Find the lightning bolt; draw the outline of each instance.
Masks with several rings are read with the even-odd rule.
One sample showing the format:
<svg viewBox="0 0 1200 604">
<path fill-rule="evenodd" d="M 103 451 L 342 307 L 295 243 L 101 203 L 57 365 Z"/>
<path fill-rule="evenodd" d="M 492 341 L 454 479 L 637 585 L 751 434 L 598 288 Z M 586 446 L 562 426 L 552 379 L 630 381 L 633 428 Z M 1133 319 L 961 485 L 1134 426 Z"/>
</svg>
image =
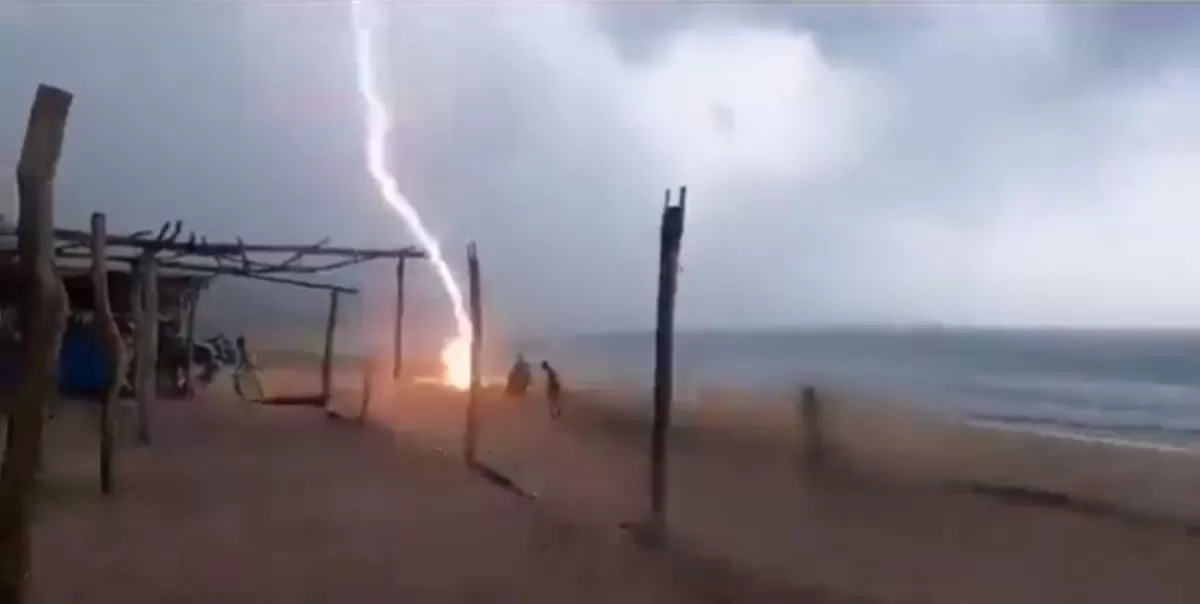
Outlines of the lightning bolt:
<svg viewBox="0 0 1200 604">
<path fill-rule="evenodd" d="M 378 89 L 372 43 L 372 31 L 368 23 L 367 3 L 362 0 L 351 0 L 351 16 L 358 91 L 363 103 L 365 134 L 364 144 L 368 172 L 375 182 L 381 198 L 402 220 L 428 256 L 451 304 L 457 332 L 456 336 L 446 343 L 441 354 L 445 383 L 462 390 L 469 387 L 471 322 L 465 309 L 463 293 L 443 255 L 440 243 L 426 228 L 417 210 L 403 194 L 395 177 L 388 168 L 387 140 L 392 124 L 392 119 Z"/>
</svg>

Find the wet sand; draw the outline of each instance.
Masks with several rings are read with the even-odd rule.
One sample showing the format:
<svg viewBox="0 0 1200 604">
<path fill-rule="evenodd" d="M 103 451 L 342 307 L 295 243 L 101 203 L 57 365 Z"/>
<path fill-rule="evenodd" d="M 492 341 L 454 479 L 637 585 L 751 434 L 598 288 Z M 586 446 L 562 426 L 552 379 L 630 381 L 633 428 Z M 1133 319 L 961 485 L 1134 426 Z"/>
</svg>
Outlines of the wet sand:
<svg viewBox="0 0 1200 604">
<path fill-rule="evenodd" d="M 92 410 L 71 404 L 49 425 L 46 466 L 34 534 L 33 602 L 47 603 L 203 603 L 586 602 L 607 603 L 788 602 L 841 602 L 746 577 L 709 559 L 650 553 L 630 543 L 619 531 L 601 530 L 506 493 L 467 473 L 458 461 L 388 432 L 330 419 L 318 408 L 265 408 L 207 394 L 194 401 L 160 401 L 154 408 L 154 444 L 147 449 L 124 443 L 117 463 L 117 493 L 106 499 L 98 493 Z"/>
</svg>

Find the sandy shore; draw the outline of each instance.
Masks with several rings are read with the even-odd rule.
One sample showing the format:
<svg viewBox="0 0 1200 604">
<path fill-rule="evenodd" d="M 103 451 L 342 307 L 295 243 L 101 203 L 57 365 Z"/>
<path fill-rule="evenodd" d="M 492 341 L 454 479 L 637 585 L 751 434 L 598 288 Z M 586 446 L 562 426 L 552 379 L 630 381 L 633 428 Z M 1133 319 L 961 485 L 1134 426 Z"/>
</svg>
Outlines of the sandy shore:
<svg viewBox="0 0 1200 604">
<path fill-rule="evenodd" d="M 994 603 L 1192 603 L 1200 599 L 1200 539 L 1178 525 L 1127 520 L 1069 509 L 1023 504 L 929 485 L 885 482 L 836 473 L 819 478 L 800 471 L 795 443 L 788 444 L 790 409 L 778 409 L 734 430 L 719 411 L 682 411 L 671 445 L 670 514 L 676 547 L 725 560 L 734 568 L 760 577 L 881 602 Z M 603 402 L 578 395 L 568 401 L 565 419 L 550 423 L 545 404 L 536 394 L 521 403 L 503 400 L 492 392 L 483 405 L 482 458 L 538 494 L 546 505 L 594 525 L 610 527 L 641 516 L 645 507 L 648 401 L 611 399 Z M 372 417 L 414 440 L 457 452 L 461 437 L 463 396 L 416 387 L 379 395 L 372 403 Z"/>
<path fill-rule="evenodd" d="M 369 408 L 369 423 L 388 428 L 374 432 L 323 419 L 316 409 L 268 409 L 227 403 L 162 402 L 160 437 L 152 451 L 126 451 L 121 497 L 106 504 L 95 495 L 89 439 L 57 425 L 48 502 L 38 526 L 37 586 L 43 601 L 383 601 L 412 595 L 420 601 L 819 602 L 841 601 L 957 603 L 1191 603 L 1200 599 L 1200 536 L 1183 526 L 1050 506 L 1018 503 L 921 482 L 885 481 L 842 468 L 820 476 L 802 471 L 793 408 L 704 405 L 679 410 L 671 444 L 670 513 L 672 542 L 667 554 L 652 555 L 631 545 L 617 525 L 641 518 L 645 509 L 648 400 L 627 393 L 571 394 L 564 419 L 552 423 L 539 395 L 517 403 L 488 392 L 482 405 L 481 458 L 539 497 L 525 502 L 464 473 L 458 463 L 465 395 L 430 386 L 377 387 Z M 314 391 L 315 372 L 303 369 L 268 372 L 267 389 L 284 396 Z M 361 371 L 338 370 L 336 411 L 352 417 L 360 410 Z M 909 432 L 898 418 L 880 418 L 880 430 Z M 920 441 L 900 439 L 899 448 L 920 449 Z M 918 451 L 921 460 L 938 452 Z"/>
<path fill-rule="evenodd" d="M 118 493 L 107 500 L 98 495 L 91 410 L 69 406 L 50 426 L 44 484 L 35 531 L 34 602 L 77 603 L 399 602 L 655 602 L 835 602 L 796 590 L 751 579 L 709 560 L 645 552 L 614 531 L 575 522 L 513 496 L 469 475 L 457 461 L 384 431 L 328 419 L 319 409 L 258 407 L 206 396 L 194 401 L 161 401 L 154 410 L 154 445 L 149 448 L 124 447 L 118 462 Z"/>
</svg>

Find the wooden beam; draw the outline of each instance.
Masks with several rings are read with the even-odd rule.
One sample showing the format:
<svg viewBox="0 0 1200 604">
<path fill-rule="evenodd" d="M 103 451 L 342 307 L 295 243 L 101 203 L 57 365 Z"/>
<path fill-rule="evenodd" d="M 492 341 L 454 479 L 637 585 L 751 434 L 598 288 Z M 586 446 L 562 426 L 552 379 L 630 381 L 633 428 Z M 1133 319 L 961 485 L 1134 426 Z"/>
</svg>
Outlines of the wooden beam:
<svg viewBox="0 0 1200 604">
<path fill-rule="evenodd" d="M 289 285 L 306 289 L 312 289 L 324 291 L 336 291 L 343 294 L 356 295 L 361 292 L 356 288 L 308 281 L 272 275 L 263 275 L 229 267 L 207 267 L 185 263 L 168 261 L 159 263 L 160 268 L 187 271 L 192 273 L 203 274 L 229 276 L 265 282 Z"/>
<path fill-rule="evenodd" d="M 343 256 L 347 257 L 360 256 L 371 258 L 426 258 L 426 252 L 413 246 L 391 249 L 343 247 L 330 247 L 310 245 L 275 244 L 251 244 L 219 242 L 159 241 L 152 238 L 135 238 L 130 236 L 110 235 L 106 240 L 106 244 L 111 247 L 129 247 L 159 251 L 177 252 L 195 256 L 213 256 L 236 255 L 243 252 L 250 253 L 302 254 L 314 256 Z M 90 242 L 90 232 L 68 229 L 55 229 L 56 240 L 84 244 Z"/>
<path fill-rule="evenodd" d="M 482 315 L 482 297 L 479 262 L 475 242 L 468 244 L 469 296 L 471 319 L 470 366 L 470 377 L 464 436 L 464 454 L 467 464 L 473 466 L 477 464 L 478 414 L 481 380 L 481 355 L 483 334 Z"/>
<path fill-rule="evenodd" d="M 133 307 L 138 308 L 136 328 L 137 357 L 136 394 L 137 402 L 136 411 L 136 436 L 138 444 L 147 445 L 151 444 L 151 435 L 149 409 L 157 396 L 158 374 L 158 341 L 159 315 L 158 276 L 157 263 L 152 251 L 146 250 L 137 265 L 139 297 L 133 299 Z"/>
<path fill-rule="evenodd" d="M 332 366 L 335 349 L 334 345 L 337 323 L 340 291 L 332 290 L 330 294 L 330 305 L 325 334 L 324 349 L 321 371 L 321 397 L 327 407 L 332 397 Z"/>
<path fill-rule="evenodd" d="M 405 306 L 405 258 L 399 258 L 396 264 L 396 280 L 397 288 L 395 321 L 394 326 L 393 369 L 392 373 L 393 381 L 399 381 L 402 372 L 403 350 L 403 321 Z"/>
<path fill-rule="evenodd" d="M 646 536 L 651 544 L 660 544 L 665 536 L 667 484 L 667 437 L 670 426 L 673 391 L 673 366 L 674 322 L 678 267 L 678 260 L 683 232 L 686 201 L 686 187 L 680 187 L 678 205 L 670 205 L 670 189 L 666 193 L 660 232 L 660 248 L 655 349 L 654 393 L 654 411 L 651 437 L 650 460 L 650 516 L 647 525 L 648 532 Z"/>
<path fill-rule="evenodd" d="M 68 307 L 66 292 L 54 269 L 53 238 L 54 211 L 53 184 L 62 150 L 66 123 L 73 97 L 71 92 L 39 84 L 30 112 L 17 171 L 19 203 L 18 248 L 23 287 L 19 310 L 21 376 L 17 398 L 7 414 L 7 435 L 3 461 L 0 465 L 0 604 L 20 604 L 25 601 L 30 559 L 30 524 L 32 517 L 33 496 L 40 464 L 45 404 L 57 395 L 58 360 Z"/>
<path fill-rule="evenodd" d="M 102 213 L 92 213 L 91 224 L 93 234 L 91 274 L 94 298 L 93 303 L 95 316 L 93 326 L 105 352 L 109 379 L 108 387 L 100 402 L 99 438 L 100 442 L 99 464 L 101 493 L 111 494 L 113 479 L 113 462 L 114 444 L 112 418 L 112 410 L 120 394 L 127 368 L 127 354 L 124 343 L 114 317 L 110 299 L 105 246 L 106 232 L 106 216 Z"/>
<path fill-rule="evenodd" d="M 207 265 L 175 261 L 158 261 L 158 268 L 183 271 L 200 275 L 225 276 L 231 276 L 253 280 L 297 286 L 302 288 L 329 291 L 337 290 L 345 294 L 356 295 L 360 293 L 357 288 L 335 285 L 277 276 L 276 274 L 260 274 L 237 267 Z M 139 261 L 140 256 L 110 256 L 108 260 L 120 262 L 135 263 Z M 82 257 L 74 252 L 63 252 L 57 256 L 61 258 L 77 258 Z"/>
</svg>

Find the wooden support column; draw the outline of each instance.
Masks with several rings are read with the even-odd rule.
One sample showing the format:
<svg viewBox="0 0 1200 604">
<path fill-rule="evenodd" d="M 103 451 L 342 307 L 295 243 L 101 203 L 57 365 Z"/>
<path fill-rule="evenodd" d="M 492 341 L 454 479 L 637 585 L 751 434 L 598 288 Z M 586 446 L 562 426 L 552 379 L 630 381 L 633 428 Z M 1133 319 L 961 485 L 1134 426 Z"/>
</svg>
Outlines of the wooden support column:
<svg viewBox="0 0 1200 604">
<path fill-rule="evenodd" d="M 186 333 L 184 386 L 185 396 L 189 398 L 194 396 L 193 374 L 195 343 L 195 325 L 197 309 L 201 293 L 200 288 L 188 290 L 185 298 L 186 302 L 186 312 L 184 322 L 184 328 Z"/>
<path fill-rule="evenodd" d="M 129 364 L 126 377 L 127 383 L 134 396 L 136 402 L 140 388 L 139 384 L 142 360 L 139 330 L 144 321 L 143 317 L 144 311 L 142 302 L 143 296 L 142 292 L 141 257 L 137 256 L 130 264 L 129 297 L 129 311 L 131 324 L 131 331 L 128 342 L 131 348 Z M 117 420 L 118 434 L 123 434 L 128 426 L 127 421 Z"/>
<path fill-rule="evenodd" d="M 667 191 L 661 224 L 656 336 L 655 342 L 654 407 L 650 452 L 650 506 L 646 537 L 653 544 L 661 543 L 665 536 L 667 484 L 667 439 L 670 426 L 673 391 L 673 367 L 674 321 L 679 255 L 683 233 L 686 202 L 686 187 L 680 187 L 678 205 L 671 206 L 670 190 Z"/>
<path fill-rule="evenodd" d="M 100 442 L 99 465 L 101 492 L 105 494 L 111 493 L 113 480 L 112 473 L 114 444 L 112 410 L 120 394 L 127 368 L 127 352 L 113 314 L 110 300 L 106 248 L 106 216 L 102 213 L 94 213 L 90 221 L 93 236 L 91 248 L 91 277 L 94 295 L 93 303 L 95 315 L 93 326 L 105 352 L 109 379 L 107 390 L 103 393 L 100 403 L 99 438 Z"/>
<path fill-rule="evenodd" d="M 469 298 L 471 321 L 471 336 L 469 361 L 470 367 L 470 380 L 464 432 L 464 456 L 468 465 L 475 466 L 477 461 L 478 415 L 478 401 L 480 394 L 481 355 L 483 334 L 482 315 L 482 298 L 479 263 L 475 243 L 471 242 L 468 246 Z"/>
<path fill-rule="evenodd" d="M 25 601 L 30 559 L 30 527 L 34 494 L 41 455 L 44 412 L 47 402 L 57 395 L 58 360 L 68 309 L 68 298 L 54 267 L 54 213 L 53 184 L 63 144 L 66 123 L 73 97 L 68 91 L 39 84 L 30 113 L 17 170 L 19 205 L 18 250 L 23 289 L 18 311 L 21 373 L 17 396 L 7 415 L 7 435 L 3 461 L 0 465 L 0 604 L 20 604 Z"/>
<path fill-rule="evenodd" d="M 334 343 L 338 317 L 339 297 L 340 292 L 333 289 L 330 293 L 330 304 L 325 334 L 324 347 L 321 371 L 321 396 L 323 405 L 328 406 L 332 396 L 332 375 L 334 354 L 335 350 Z"/>
<path fill-rule="evenodd" d="M 136 409 L 136 436 L 138 444 L 147 445 L 151 444 L 151 434 L 149 408 L 157 396 L 158 370 L 158 323 L 159 315 L 157 267 L 153 251 L 148 250 L 143 252 L 137 264 L 137 287 L 139 296 L 131 300 L 131 304 L 139 309 L 137 315 L 136 334 L 137 359 L 135 385 L 137 402 Z"/>
<path fill-rule="evenodd" d="M 375 364 L 369 354 L 362 362 L 363 377 L 362 392 L 362 398 L 358 418 L 359 423 L 365 423 L 368 417 L 370 403 L 372 395 Z"/>
<path fill-rule="evenodd" d="M 803 386 L 799 406 L 800 435 L 802 446 L 802 462 L 809 470 L 817 470 L 823 465 L 825 458 L 825 447 L 823 431 L 823 421 L 820 402 L 815 388 L 811 386 Z"/>
<path fill-rule="evenodd" d="M 399 381 L 402 372 L 403 350 L 403 321 L 405 302 L 405 258 L 401 257 L 397 260 L 396 271 L 397 292 L 394 331 L 394 343 L 393 369 L 392 373 L 393 381 Z"/>
</svg>

